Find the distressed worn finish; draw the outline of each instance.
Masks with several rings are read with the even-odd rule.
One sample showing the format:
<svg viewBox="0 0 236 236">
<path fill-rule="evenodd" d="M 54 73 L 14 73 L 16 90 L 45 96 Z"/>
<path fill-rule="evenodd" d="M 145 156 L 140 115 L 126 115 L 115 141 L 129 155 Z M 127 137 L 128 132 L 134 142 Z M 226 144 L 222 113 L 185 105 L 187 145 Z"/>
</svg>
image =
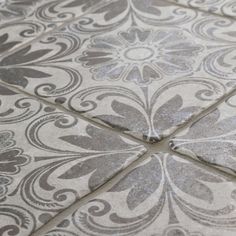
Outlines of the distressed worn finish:
<svg viewBox="0 0 236 236">
<path fill-rule="evenodd" d="M 203 161 L 210 165 L 212 165 L 223 170 L 236 175 L 236 95 L 233 95 L 225 101 L 218 107 L 210 113 L 204 116 L 189 127 L 181 132 L 174 138 L 170 141 L 172 149 L 177 152 L 185 154 L 190 156 L 198 160 Z"/>
<path fill-rule="evenodd" d="M 85 195 L 89 193 L 104 183 L 144 153 L 144 147 L 121 137 L 108 131 L 101 129 L 81 120 L 64 113 L 52 107 L 44 105 L 29 97 L 22 96 L 4 87 L 0 86 L 1 103 L 0 112 L 0 232 L 0 236 L 10 235 L 25 236 L 30 234 L 49 220 L 58 213 Z"/>
<path fill-rule="evenodd" d="M 236 231 L 236 200 L 235 196 L 236 190 L 236 184 L 214 172 L 210 172 L 196 166 L 191 163 L 176 156 L 171 156 L 168 154 L 161 153 L 156 154 L 149 158 L 139 166 L 133 169 L 108 191 L 97 196 L 65 219 L 56 227 L 44 235 L 46 236 L 53 236 L 57 235 L 72 236 L 92 235 L 101 236 L 110 235 L 123 236 L 127 235 L 156 236 L 234 236 Z"/>
<path fill-rule="evenodd" d="M 122 236 L 134 235 L 143 236 L 236 236 L 236 73 L 236 0 L 0 0 L 0 236 L 103 236 L 107 235 Z M 216 102 L 220 103 L 210 114 L 208 108 Z M 191 119 L 197 115 L 204 116 L 193 123 Z M 176 154 L 172 156 L 169 144 Z M 234 95 L 229 98 L 230 91 L 235 91 Z M 179 133 L 178 127 L 183 127 Z"/>
<path fill-rule="evenodd" d="M 97 8 L 66 27 L 5 57 L 0 60 L 0 79 L 23 90 L 47 100 L 62 105 L 71 110 L 79 112 L 88 117 L 146 141 L 155 142 L 160 140 L 169 135 L 192 117 L 211 105 L 234 88 L 235 84 L 236 22 L 229 19 L 186 8 L 164 1 L 149 1 L 149 7 L 145 7 L 145 1 L 122 0 L 110 2 Z"/>
</svg>

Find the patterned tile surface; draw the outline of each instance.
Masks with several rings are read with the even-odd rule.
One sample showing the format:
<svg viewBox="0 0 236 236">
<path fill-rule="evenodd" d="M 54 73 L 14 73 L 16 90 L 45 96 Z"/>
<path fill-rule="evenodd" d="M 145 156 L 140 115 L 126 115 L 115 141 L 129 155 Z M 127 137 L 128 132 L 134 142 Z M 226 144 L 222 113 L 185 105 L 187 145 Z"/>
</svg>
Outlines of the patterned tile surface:
<svg viewBox="0 0 236 236">
<path fill-rule="evenodd" d="M 221 97 L 231 91 L 235 84 L 236 22 L 229 19 L 186 8 L 164 1 L 148 1 L 148 7 L 144 1 L 119 0 L 110 2 L 97 8 L 61 30 L 54 33 L 0 60 L 0 79 L 5 82 L 18 87 L 30 93 L 79 112 L 88 117 L 147 141 L 156 142 L 170 134 L 193 116 L 214 103 Z"/>
<path fill-rule="evenodd" d="M 96 127 L 84 121 L 61 112 L 55 108 L 40 104 L 39 102 L 31 98 L 20 95 L 4 87 L 0 86 L 0 184 L 0 235 L 8 235 L 27 236 L 41 226 L 58 213 L 77 200 L 103 184 L 109 179 L 139 157 L 145 150 L 143 146 L 130 141 L 110 132 Z"/>
<path fill-rule="evenodd" d="M 190 0 L 167 0 L 170 2 L 176 3 L 187 7 L 194 8 L 205 11 L 224 16 L 231 17 L 235 19 L 236 19 L 236 1 L 234 0 Z"/>
<path fill-rule="evenodd" d="M 0 23 L 7 21 L 7 22 L 12 20 L 24 18 L 30 14 L 37 6 L 37 3 L 39 3 L 43 0 L 1 0 L 0 3 Z"/>
<path fill-rule="evenodd" d="M 196 122 L 179 134 L 171 141 L 171 145 L 174 150 L 181 153 L 186 154 L 194 158 L 207 163 L 213 165 L 226 171 L 230 173 L 236 174 L 236 95 L 233 95 L 213 111 Z"/>
<path fill-rule="evenodd" d="M 106 2 L 106 0 L 51 0 L 44 1 L 40 0 L 0 0 L 0 55 L 4 52 L 12 50 L 24 43 L 26 43 L 48 31 L 53 29 L 74 18 L 80 16 L 91 9 L 96 8 L 96 5 L 102 4 L 102 2 Z"/>
<path fill-rule="evenodd" d="M 98 196 L 83 206 L 61 222 L 60 224 L 44 236 L 52 236 L 58 235 L 69 236 L 94 235 L 98 236 L 113 235 L 166 236 L 234 236 L 236 231 L 236 184 L 232 182 L 228 179 L 213 172 L 212 173 L 198 167 L 191 163 L 176 156 L 172 156 L 163 153 L 154 155 L 129 173 L 108 191 Z"/>
</svg>

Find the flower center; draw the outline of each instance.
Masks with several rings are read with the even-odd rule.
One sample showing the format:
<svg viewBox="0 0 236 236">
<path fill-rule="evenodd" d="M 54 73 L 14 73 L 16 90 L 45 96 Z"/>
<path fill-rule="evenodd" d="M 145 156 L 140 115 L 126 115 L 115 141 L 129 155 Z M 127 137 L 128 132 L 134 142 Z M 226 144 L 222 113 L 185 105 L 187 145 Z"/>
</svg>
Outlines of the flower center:
<svg viewBox="0 0 236 236">
<path fill-rule="evenodd" d="M 145 47 L 133 47 L 135 48 L 131 48 L 125 51 L 125 54 L 124 54 L 126 58 L 130 60 L 139 61 L 147 59 L 153 56 L 154 53 L 152 49 Z"/>
</svg>

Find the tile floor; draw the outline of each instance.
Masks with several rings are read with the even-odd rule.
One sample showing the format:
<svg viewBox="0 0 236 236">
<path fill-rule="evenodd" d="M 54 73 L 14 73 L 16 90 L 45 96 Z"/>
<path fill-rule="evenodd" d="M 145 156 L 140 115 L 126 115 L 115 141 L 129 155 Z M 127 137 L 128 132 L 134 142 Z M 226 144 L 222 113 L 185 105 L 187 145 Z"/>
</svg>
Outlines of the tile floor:
<svg viewBox="0 0 236 236">
<path fill-rule="evenodd" d="M 236 26 L 236 0 L 46 0 L 0 0 L 0 236 L 37 236 L 124 235 L 163 236 L 236 236 Z"/>
</svg>

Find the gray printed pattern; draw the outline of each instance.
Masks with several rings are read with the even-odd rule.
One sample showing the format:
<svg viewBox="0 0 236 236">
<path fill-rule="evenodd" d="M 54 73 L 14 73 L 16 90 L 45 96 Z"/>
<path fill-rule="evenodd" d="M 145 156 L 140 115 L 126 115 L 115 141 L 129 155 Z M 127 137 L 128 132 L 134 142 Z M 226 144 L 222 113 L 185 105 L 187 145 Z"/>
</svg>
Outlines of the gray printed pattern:
<svg viewBox="0 0 236 236">
<path fill-rule="evenodd" d="M 173 150 L 180 153 L 185 154 L 192 157 L 197 160 L 202 161 L 235 175 L 236 173 L 236 108 L 236 95 L 232 95 L 232 96 L 210 113 L 206 115 L 194 123 L 189 127 L 184 130 L 171 140 L 171 146 Z"/>
<path fill-rule="evenodd" d="M 168 0 L 171 2 L 182 5 L 183 6 L 193 8 L 204 11 L 228 17 L 233 17 L 231 18 L 236 19 L 236 4 L 235 0 L 191 0 Z"/>
<path fill-rule="evenodd" d="M 56 104 L 60 104 L 70 110 L 77 111 L 85 116 L 148 142 L 157 142 L 169 135 L 192 117 L 216 102 L 224 95 L 235 89 L 236 22 L 231 19 L 175 5 L 167 1 L 148 1 L 148 7 L 144 1 L 130 0 L 118 0 L 99 4 L 92 10 L 64 28 L 37 41 L 14 53 L 0 59 L 0 79 L 3 81 Z"/>
<path fill-rule="evenodd" d="M 142 146 L 108 131 L 103 130 L 88 123 L 59 111 L 53 107 L 46 106 L 31 98 L 18 94 L 7 88 L 0 86 L 0 203 L 0 235 L 23 236 L 29 235 L 57 214 L 79 199 L 97 188 L 111 178 L 117 173 L 127 166 L 145 152 L 145 148 Z"/>
<path fill-rule="evenodd" d="M 124 236 L 128 235 L 153 236 L 234 236 L 236 231 L 236 200 L 235 196 L 236 190 L 236 184 L 214 172 L 210 172 L 198 167 L 191 163 L 176 156 L 164 153 L 160 153 L 154 155 L 137 167 L 132 170 L 108 191 L 97 196 L 93 199 L 70 215 L 44 236 L 74 236 L 91 235 L 102 236 L 109 235 Z"/>
<path fill-rule="evenodd" d="M 236 0 L 0 0 L 0 236 L 29 236 L 69 206 L 101 186 L 145 153 L 144 145 L 118 135 L 112 128 L 150 143 L 161 141 L 192 118 L 236 89 Z M 107 191 L 98 195 L 45 234 L 45 236 L 79 236 L 83 235 L 98 236 L 112 235 L 165 236 L 236 236 L 236 186 L 234 178 L 222 176 L 213 166 L 234 175 L 236 171 L 235 158 L 236 94 L 219 106 L 212 112 L 177 134 L 170 143 L 173 150 L 203 162 L 208 169 L 198 163 L 165 153 L 156 153 L 135 166 Z M 109 127 L 108 129 L 100 128 L 78 117 L 80 115 Z M 60 106 L 74 112 L 75 116 L 71 116 L 68 112 L 59 110 Z M 18 88 L 18 93 L 12 90 L 12 86 Z"/>
<path fill-rule="evenodd" d="M 73 20 L 74 18 L 78 17 L 91 9 L 96 8 L 96 5 L 102 4 L 103 1 L 106 2 L 106 0 L 49 0 L 46 1 L 42 0 L 0 0 L 0 57 L 4 53 L 14 50 L 18 47 L 40 36 L 41 35 L 58 27 L 67 21 Z"/>
</svg>

